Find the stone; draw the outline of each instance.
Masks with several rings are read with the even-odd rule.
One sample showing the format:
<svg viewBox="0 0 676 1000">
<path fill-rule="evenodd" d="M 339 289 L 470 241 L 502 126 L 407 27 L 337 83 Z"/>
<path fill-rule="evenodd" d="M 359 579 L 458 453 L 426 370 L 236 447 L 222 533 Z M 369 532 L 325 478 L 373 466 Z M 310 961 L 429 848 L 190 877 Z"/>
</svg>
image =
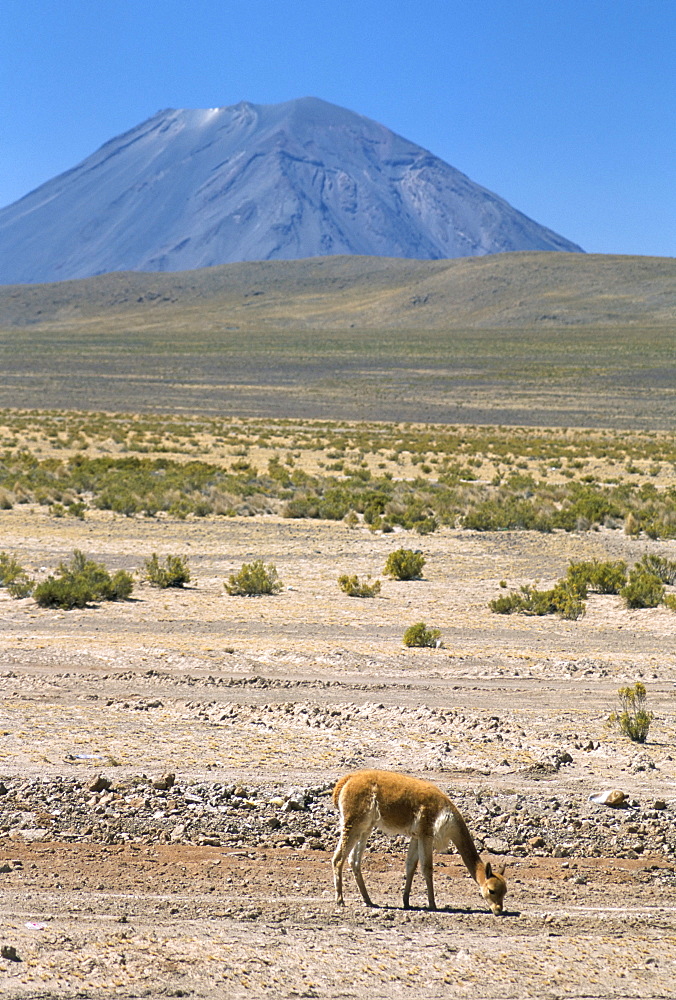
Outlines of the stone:
<svg viewBox="0 0 676 1000">
<path fill-rule="evenodd" d="M 508 854 L 510 850 L 510 845 L 506 840 L 497 838 L 489 838 L 484 841 L 484 846 L 487 851 L 493 854 Z"/>
<path fill-rule="evenodd" d="M 305 805 L 304 801 L 300 801 L 296 798 L 289 798 L 284 804 L 282 808 L 283 812 L 299 811 L 303 811 Z"/>
<path fill-rule="evenodd" d="M 590 796 L 589 800 L 598 804 L 603 804 L 615 808 L 622 807 L 626 804 L 627 798 L 626 794 L 620 790 L 614 789 L 608 789 Z"/>
<path fill-rule="evenodd" d="M 106 777 L 100 774 L 98 774 L 87 786 L 89 791 L 94 792 L 99 792 L 108 790 L 112 786 L 112 781 Z"/>
<path fill-rule="evenodd" d="M 171 772 L 167 772 L 157 779 L 152 782 L 152 787 L 158 790 L 169 790 L 174 786 L 176 778 L 175 773 Z"/>
</svg>

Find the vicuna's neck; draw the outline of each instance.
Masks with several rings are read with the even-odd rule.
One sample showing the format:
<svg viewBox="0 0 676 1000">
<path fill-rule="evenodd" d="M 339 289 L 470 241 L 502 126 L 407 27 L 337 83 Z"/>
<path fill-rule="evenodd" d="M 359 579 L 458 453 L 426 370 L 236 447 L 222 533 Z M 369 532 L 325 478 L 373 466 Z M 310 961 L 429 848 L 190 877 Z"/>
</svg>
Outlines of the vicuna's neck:
<svg viewBox="0 0 676 1000">
<path fill-rule="evenodd" d="M 472 837 L 463 818 L 459 812 L 455 812 L 455 821 L 452 828 L 452 839 L 455 847 L 472 877 L 478 884 L 483 885 L 486 879 L 485 872 L 485 865 L 477 850 Z"/>
</svg>

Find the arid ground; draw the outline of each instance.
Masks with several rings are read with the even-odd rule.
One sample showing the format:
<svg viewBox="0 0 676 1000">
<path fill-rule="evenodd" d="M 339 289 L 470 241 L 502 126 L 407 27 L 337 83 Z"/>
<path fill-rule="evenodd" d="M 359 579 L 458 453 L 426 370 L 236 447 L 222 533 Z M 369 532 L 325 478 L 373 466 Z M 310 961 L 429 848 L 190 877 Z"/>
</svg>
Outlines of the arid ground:
<svg viewBox="0 0 676 1000">
<path fill-rule="evenodd" d="M 131 518 L 92 509 L 83 520 L 52 516 L 43 506 L 17 505 L 0 514 L 0 550 L 15 552 L 36 572 L 52 569 L 77 547 L 113 569 L 139 570 L 150 553 L 186 555 L 193 578 L 184 589 L 161 590 L 139 583 L 130 600 L 65 612 L 0 594 L 0 682 L 4 704 L 0 724 L 1 994 L 8 998 L 201 997 L 671 997 L 676 963 L 676 778 L 674 706 L 676 615 L 666 607 L 628 611 L 618 596 L 590 595 L 587 614 L 579 620 L 495 615 L 487 607 L 500 585 L 556 580 L 572 558 L 635 559 L 648 550 L 676 558 L 676 545 L 605 529 L 579 533 L 475 532 L 445 527 L 421 539 L 409 532 L 373 533 L 364 525 L 265 517 Z M 484 857 L 505 865 L 509 888 L 505 916 L 492 917 L 455 854 L 436 855 L 437 914 L 426 911 L 423 879 L 415 877 L 412 911 L 401 909 L 405 842 L 374 834 L 364 873 L 377 908 L 365 910 L 348 871 L 344 911 L 334 906 L 331 869 L 336 827 L 329 789 L 340 774 L 366 765 L 396 769 L 430 778 L 447 790 L 463 811 Z M 646 745 L 634 744 L 606 724 L 620 686 L 642 679 L 655 716 Z M 258 556 L 275 564 L 285 587 L 276 597 L 228 597 L 222 583 L 242 563 Z M 386 557 L 402 544 L 425 551 L 424 579 L 402 583 L 382 577 Z M 360 600 L 342 594 L 335 581 L 341 571 L 382 579 L 381 596 Z M 440 649 L 406 649 L 401 642 L 404 627 L 421 619 L 443 631 Z M 627 794 L 625 809 L 595 804 L 588 797 L 611 787 Z M 173 788 L 152 785 L 171 771 Z"/>
</svg>

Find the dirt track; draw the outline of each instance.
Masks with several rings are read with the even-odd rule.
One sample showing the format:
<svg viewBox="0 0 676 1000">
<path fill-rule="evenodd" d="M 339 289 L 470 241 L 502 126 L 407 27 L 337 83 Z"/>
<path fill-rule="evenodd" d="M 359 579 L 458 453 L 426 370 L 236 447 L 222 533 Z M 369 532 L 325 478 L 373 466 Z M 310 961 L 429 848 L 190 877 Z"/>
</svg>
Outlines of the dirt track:
<svg viewBox="0 0 676 1000">
<path fill-rule="evenodd" d="M 617 597 L 591 596 L 587 615 L 577 622 L 492 615 L 487 606 L 503 579 L 511 585 L 559 577 L 571 558 L 637 558 L 648 548 L 676 558 L 675 544 L 630 539 L 616 531 L 547 536 L 440 531 L 422 540 L 399 533 L 382 536 L 340 524 L 293 522 L 270 517 L 176 521 L 120 518 L 92 511 L 83 522 L 16 507 L 0 517 L 0 548 L 18 555 L 31 570 L 52 569 L 76 547 L 113 568 L 139 569 L 150 552 L 188 554 L 194 582 L 182 592 L 138 586 L 131 601 L 72 612 L 41 610 L 30 600 L 12 601 L 0 590 L 0 686 L 4 705 L 0 726 L 0 859 L 2 939 L 22 960 L 0 959 L 4 997 L 268 996 L 366 997 L 671 997 L 676 958 L 674 697 L 676 616 L 665 608 L 628 612 Z M 361 766 L 381 766 L 426 775 L 453 794 L 486 855 L 508 864 L 507 916 L 493 918 L 455 855 L 436 857 L 438 914 L 399 908 L 405 845 L 375 836 L 365 862 L 365 878 L 381 908 L 365 911 L 348 874 L 345 912 L 334 909 L 330 870 L 334 823 L 327 789 L 340 773 Z M 360 601 L 341 594 L 335 580 L 341 571 L 380 576 L 387 554 L 402 544 L 425 549 L 425 580 L 411 583 L 384 581 L 381 598 Z M 605 727 L 619 685 L 643 678 L 656 719 L 642 749 Z M 226 597 L 222 580 L 244 561 L 258 557 L 275 562 L 286 589 L 274 599 Z M 400 642 L 404 627 L 420 619 L 443 630 L 442 650 L 406 650 Z M 620 811 L 589 803 L 589 795 L 610 786 L 625 790 L 631 805 Z M 152 780 L 174 771 L 177 790 L 153 791 Z M 111 788 L 90 793 L 88 786 L 100 772 Z M 415 881 L 414 903 L 423 903 L 422 881 Z"/>
</svg>

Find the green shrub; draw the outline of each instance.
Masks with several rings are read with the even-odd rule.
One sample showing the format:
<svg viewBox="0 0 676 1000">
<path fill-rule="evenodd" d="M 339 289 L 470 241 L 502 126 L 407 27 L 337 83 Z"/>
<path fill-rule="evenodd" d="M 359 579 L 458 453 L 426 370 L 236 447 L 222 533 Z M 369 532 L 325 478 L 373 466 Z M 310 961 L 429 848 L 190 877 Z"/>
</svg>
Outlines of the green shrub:
<svg viewBox="0 0 676 1000">
<path fill-rule="evenodd" d="M 435 517 L 431 516 L 412 521 L 412 527 L 418 534 L 423 535 L 431 534 L 436 531 L 438 527 L 438 523 Z"/>
<path fill-rule="evenodd" d="M 95 599 L 91 588 L 86 581 L 80 578 L 62 576 L 56 577 L 51 575 L 34 588 L 33 595 L 37 603 L 43 607 L 56 607 L 66 610 L 85 607 Z"/>
<path fill-rule="evenodd" d="M 249 564 L 243 564 L 239 572 L 231 574 L 228 581 L 224 585 L 228 594 L 235 596 L 255 596 L 276 594 L 282 589 L 283 583 L 279 580 L 276 568 L 273 564 L 265 565 L 262 560 L 256 560 Z"/>
<path fill-rule="evenodd" d="M 665 590 L 664 585 L 659 577 L 638 564 L 630 571 L 627 584 L 620 590 L 620 594 L 624 600 L 628 608 L 650 608 L 655 607 L 661 603 L 664 597 Z"/>
<path fill-rule="evenodd" d="M 633 687 L 628 686 L 619 689 L 620 711 L 611 713 L 609 720 L 609 724 L 617 725 L 622 733 L 634 742 L 645 743 L 651 723 L 654 717 L 653 713 L 646 710 L 646 688 L 641 682 L 637 682 Z"/>
<path fill-rule="evenodd" d="M 357 575 L 351 575 L 343 574 L 338 579 L 338 584 L 341 590 L 351 597 L 366 598 L 371 598 L 377 596 L 381 590 L 381 584 L 378 579 L 372 583 L 360 582 Z"/>
<path fill-rule="evenodd" d="M 585 614 L 586 608 L 584 598 L 587 592 L 582 592 L 567 580 L 560 580 L 550 592 L 554 613 L 567 620 L 577 620 Z"/>
<path fill-rule="evenodd" d="M 191 578 L 186 559 L 176 555 L 167 555 L 162 566 L 157 555 L 153 553 L 151 557 L 145 561 L 143 578 L 148 581 L 151 585 L 162 589 L 183 587 Z"/>
<path fill-rule="evenodd" d="M 0 586 L 6 586 L 20 575 L 26 573 L 15 558 L 2 551 L 0 554 Z"/>
<path fill-rule="evenodd" d="M 651 553 L 644 555 L 636 566 L 643 568 L 648 572 L 656 576 L 665 584 L 672 585 L 676 583 L 676 561 Z"/>
<path fill-rule="evenodd" d="M 30 578 L 25 574 L 21 574 L 7 584 L 7 591 L 13 598 L 20 599 L 30 597 L 33 593 L 35 586 L 35 581 Z"/>
<path fill-rule="evenodd" d="M 13 558 L 3 551 L 0 554 L 0 586 L 4 586 L 12 597 L 17 598 L 22 598 L 30 596 L 33 591 L 34 583 L 20 564 Z"/>
<path fill-rule="evenodd" d="M 489 606 L 494 613 L 503 614 L 522 613 L 524 609 L 524 598 L 523 593 L 513 592 L 508 595 L 503 595 L 490 601 Z"/>
<path fill-rule="evenodd" d="M 404 645 L 408 647 L 427 647 L 436 648 L 441 645 L 441 631 L 438 629 L 428 629 L 424 622 L 419 622 L 406 629 L 403 638 Z"/>
<path fill-rule="evenodd" d="M 112 577 L 103 565 L 87 559 L 80 550 L 75 550 L 69 564 L 60 563 L 57 576 L 51 575 L 43 582 L 35 586 L 33 593 L 34 598 L 39 605 L 45 607 L 57 607 L 67 610 L 84 607 L 92 602 L 104 600 L 114 601 L 128 598 L 133 589 L 133 578 L 124 571 L 117 571 Z"/>
<path fill-rule="evenodd" d="M 489 607 L 494 613 L 505 614 L 520 613 L 526 615 L 543 616 L 551 614 L 557 614 L 564 619 L 575 620 L 585 614 L 584 592 L 567 579 L 562 579 L 550 590 L 540 590 L 529 585 L 521 586 L 520 591 L 499 597 L 489 602 Z"/>
<path fill-rule="evenodd" d="M 663 599 L 665 605 L 669 610 L 676 611 L 676 594 L 666 594 Z"/>
<path fill-rule="evenodd" d="M 463 517 L 463 526 L 470 529 L 484 531 L 511 530 L 517 529 L 551 532 L 553 525 L 551 516 L 530 500 L 511 497 L 481 501 Z"/>
<path fill-rule="evenodd" d="M 401 548 L 389 554 L 383 571 L 384 574 L 398 580 L 407 580 L 420 579 L 422 575 L 422 570 L 426 561 L 424 555 L 419 551 Z"/>
<path fill-rule="evenodd" d="M 602 594 L 617 594 L 627 582 L 627 569 L 626 564 L 623 560 L 602 562 L 598 560 L 588 561 L 570 562 L 566 578 L 586 596 L 586 589 L 589 588 Z"/>
</svg>

